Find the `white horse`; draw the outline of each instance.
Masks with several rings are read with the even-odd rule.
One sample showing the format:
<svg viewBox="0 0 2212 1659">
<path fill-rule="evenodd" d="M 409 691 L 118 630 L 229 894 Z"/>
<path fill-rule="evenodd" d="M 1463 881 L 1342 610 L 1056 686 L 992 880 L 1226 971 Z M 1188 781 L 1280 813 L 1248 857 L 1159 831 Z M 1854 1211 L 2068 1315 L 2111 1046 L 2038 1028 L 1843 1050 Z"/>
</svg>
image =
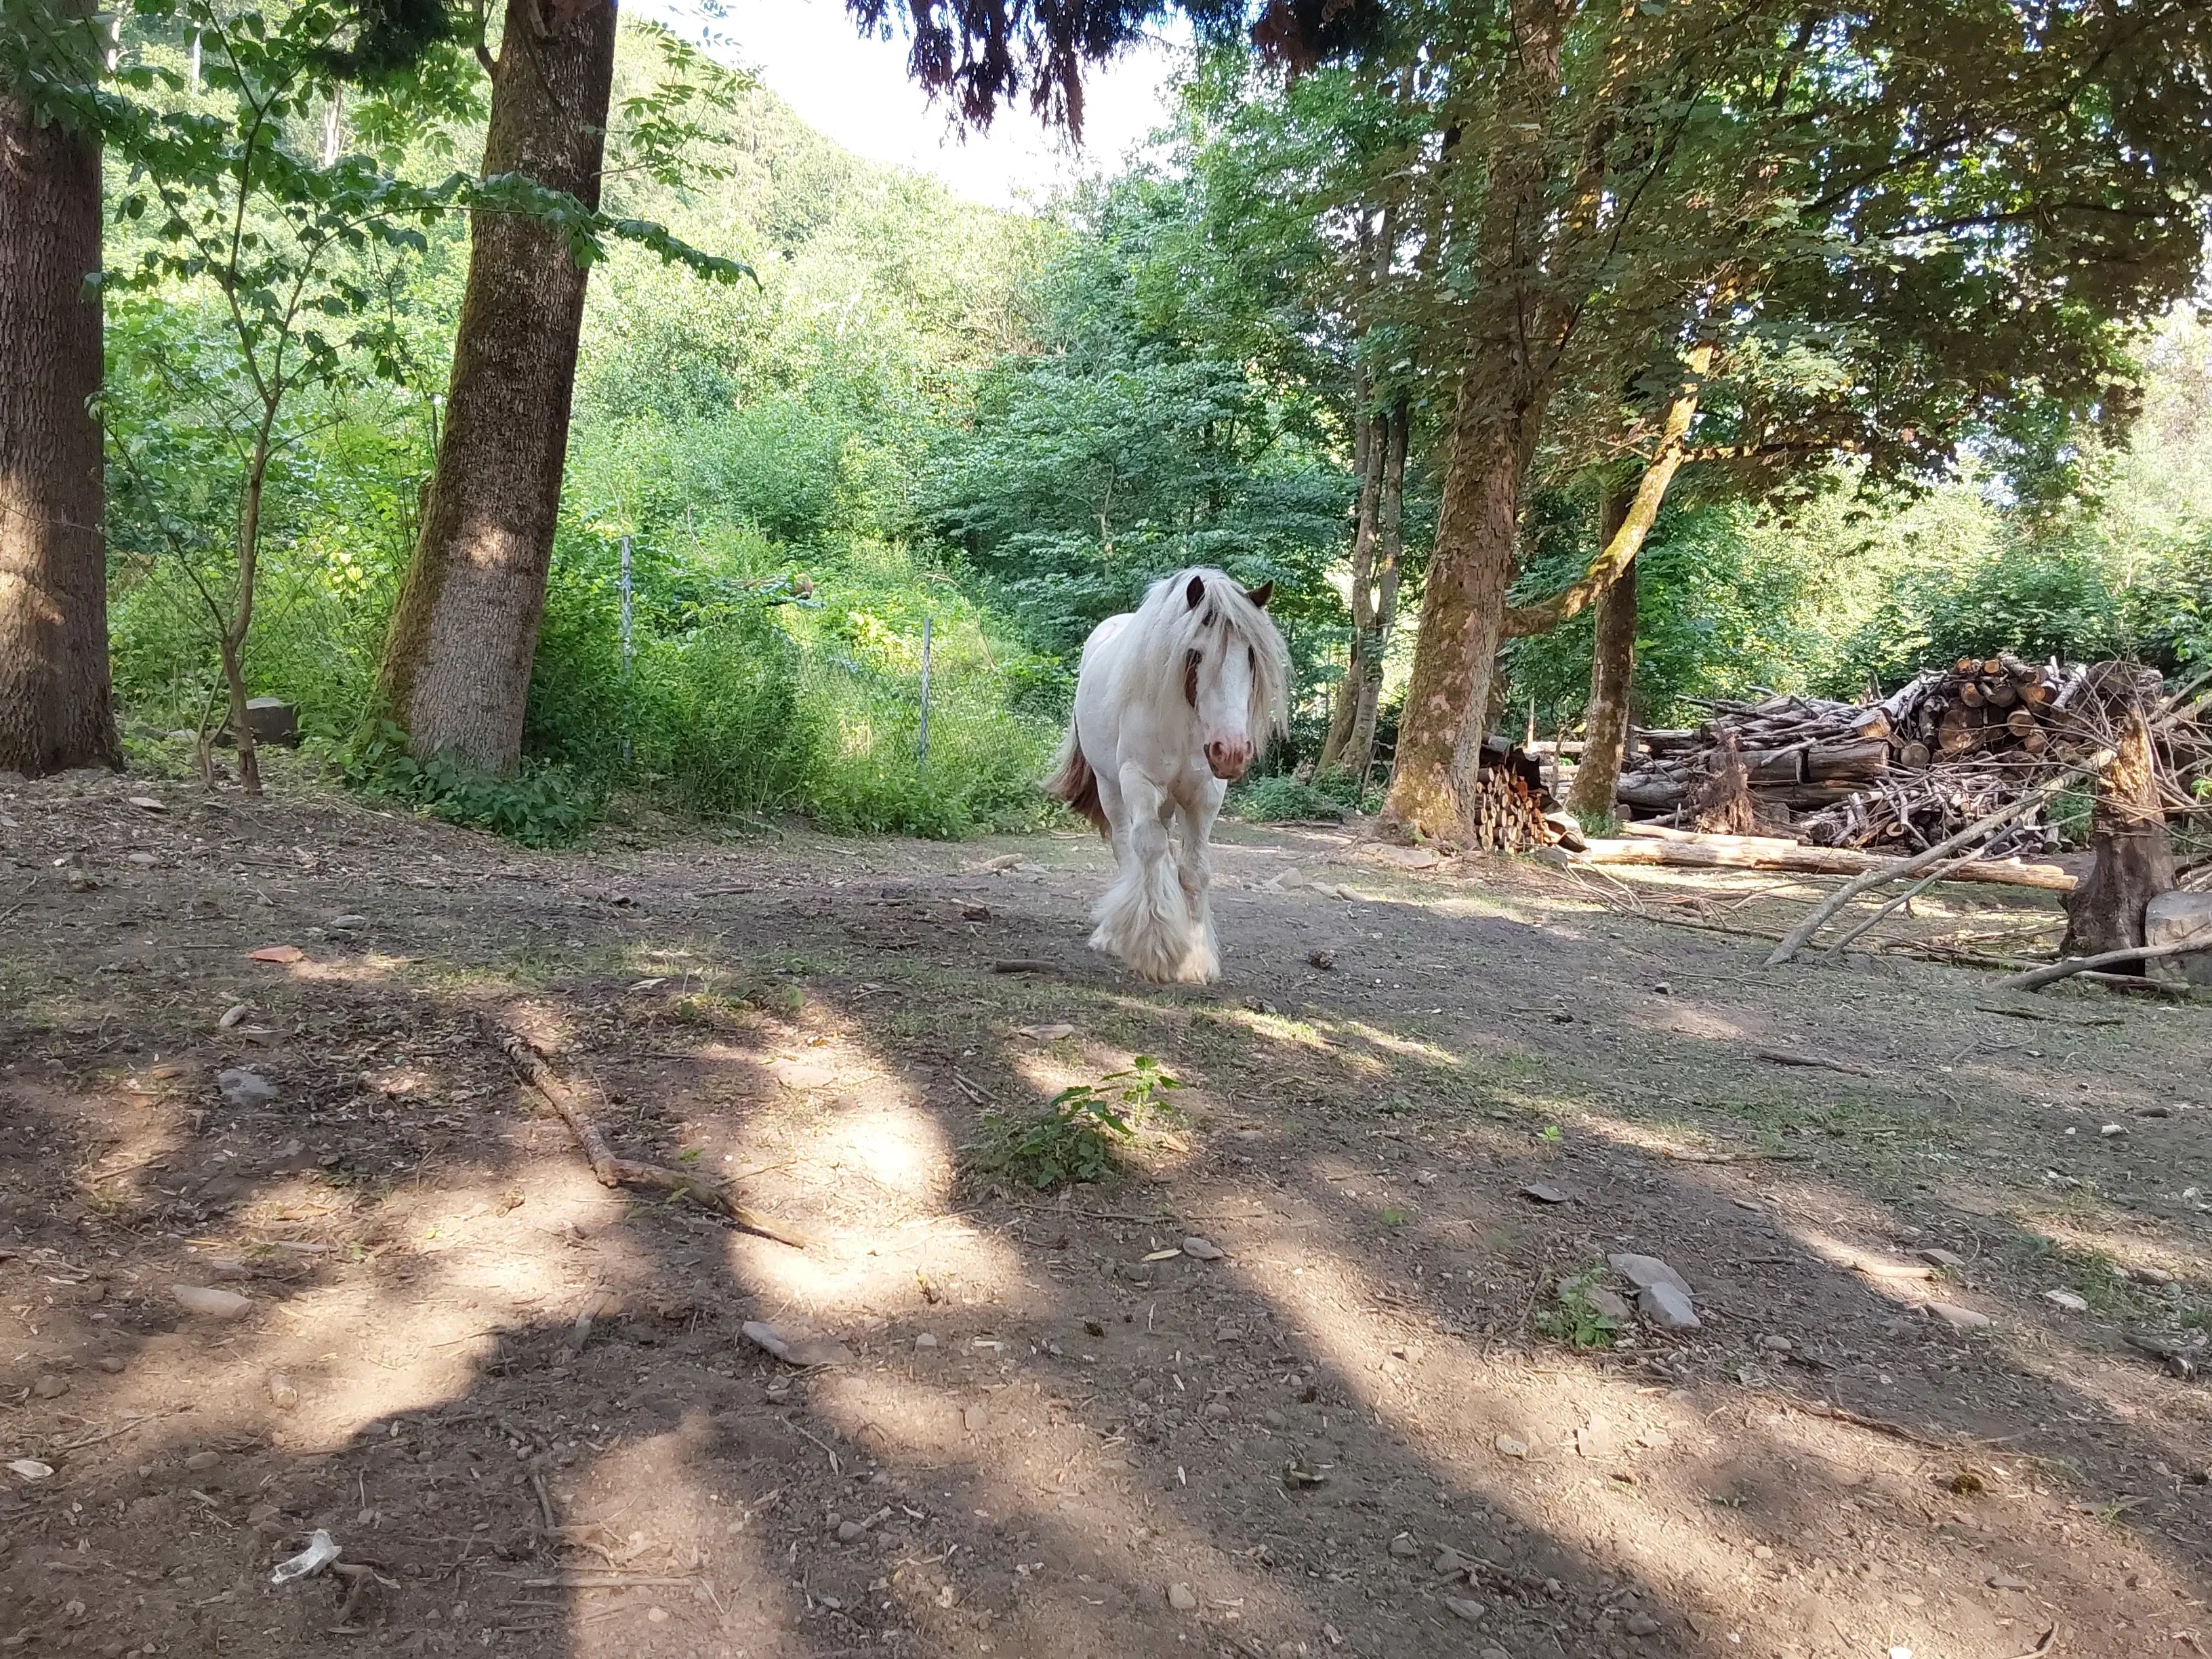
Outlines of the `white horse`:
<svg viewBox="0 0 2212 1659">
<path fill-rule="evenodd" d="M 1117 875 L 1094 911 L 1093 948 L 1118 956 L 1149 980 L 1206 983 L 1218 976 L 1218 956 L 1208 898 L 1208 841 L 1229 783 L 1243 776 L 1255 755 L 1286 724 L 1288 662 L 1285 644 L 1265 610 L 1273 583 L 1247 592 L 1223 571 L 1199 567 L 1156 582 L 1135 612 L 1109 617 L 1092 632 L 1084 646 L 1073 715 L 1050 788 L 1096 824 L 1114 847 Z M 1180 820 L 1180 846 L 1171 847 L 1170 827 Z"/>
</svg>

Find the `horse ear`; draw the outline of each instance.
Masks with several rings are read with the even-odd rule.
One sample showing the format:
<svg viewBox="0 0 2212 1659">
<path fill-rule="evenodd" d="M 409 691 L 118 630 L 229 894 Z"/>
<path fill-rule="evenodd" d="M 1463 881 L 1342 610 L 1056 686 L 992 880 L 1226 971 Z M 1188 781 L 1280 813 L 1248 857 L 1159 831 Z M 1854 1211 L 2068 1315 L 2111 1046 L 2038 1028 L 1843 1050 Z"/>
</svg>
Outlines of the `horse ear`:
<svg viewBox="0 0 2212 1659">
<path fill-rule="evenodd" d="M 1248 590 L 1246 596 L 1256 606 L 1262 609 L 1267 607 L 1272 597 L 1274 584 L 1272 579 L 1255 588 Z"/>
<path fill-rule="evenodd" d="M 1194 574 L 1185 589 L 1189 607 L 1195 610 L 1204 599 L 1205 588 L 1202 578 Z"/>
</svg>

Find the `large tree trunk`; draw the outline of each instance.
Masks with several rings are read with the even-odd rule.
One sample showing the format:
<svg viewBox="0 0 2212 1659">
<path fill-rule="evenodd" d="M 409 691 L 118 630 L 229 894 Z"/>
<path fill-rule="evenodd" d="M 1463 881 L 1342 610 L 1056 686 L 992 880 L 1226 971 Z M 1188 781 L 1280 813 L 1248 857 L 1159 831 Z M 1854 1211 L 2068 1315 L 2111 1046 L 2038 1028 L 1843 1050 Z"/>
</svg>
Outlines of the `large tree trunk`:
<svg viewBox="0 0 2212 1659">
<path fill-rule="evenodd" d="M 511 773 L 519 763 L 526 696 L 543 605 L 561 485 L 586 277 L 559 228 L 525 216 L 478 210 L 472 216 L 471 264 L 456 342 L 444 431 L 419 536 L 384 653 L 378 706 L 405 727 L 416 755 L 442 753 L 477 769 Z M 598 205 L 617 26 L 613 0 L 510 0 L 494 84 L 483 169 L 487 175 L 518 173 Z"/>
<path fill-rule="evenodd" d="M 1632 681 L 1638 620 L 1638 563 L 1631 560 L 1599 597 L 1595 620 L 1590 698 L 1586 719 L 1584 746 L 1569 798 L 1570 809 L 1586 818 L 1611 817 L 1630 724 Z M 1609 546 L 1628 515 L 1633 492 L 1615 483 L 1604 488 L 1600 502 L 1600 546 Z"/>
<path fill-rule="evenodd" d="M 1350 557 L 1348 606 L 1353 624 L 1353 637 L 1345 673 L 1333 702 L 1331 721 L 1314 769 L 1317 778 L 1340 768 L 1356 724 L 1359 687 L 1364 677 L 1363 653 L 1371 626 L 1371 584 L 1381 470 L 1380 428 L 1366 405 L 1368 388 L 1364 374 L 1355 374 L 1355 471 L 1358 484 L 1354 530 Z"/>
<path fill-rule="evenodd" d="M 2177 877 L 2155 775 L 2155 757 L 2145 717 L 2138 708 L 2130 713 L 2116 757 L 2100 777 L 2092 815 L 2093 864 L 2087 875 L 2065 902 L 2070 920 L 2060 951 L 2063 957 L 2087 956 L 2143 945 L 2145 908 L 2151 898 L 2176 886 Z"/>
<path fill-rule="evenodd" d="M 1472 783 L 1478 766 L 1508 586 L 1513 574 L 1521 492 L 1547 398 L 1499 400 L 1485 376 L 1470 370 L 1462 383 L 1435 548 L 1427 575 L 1416 650 L 1397 744 L 1393 781 L 1382 813 L 1385 829 L 1401 835 L 1448 839 L 1457 832 L 1459 789 Z"/>
<path fill-rule="evenodd" d="M 1375 552 L 1371 573 L 1374 592 L 1371 647 L 1361 655 L 1358 700 L 1352 736 L 1344 756 L 1344 769 L 1364 782 L 1372 763 L 1385 658 L 1396 620 L 1401 575 L 1403 484 L 1410 425 L 1410 410 L 1402 398 L 1384 419 L 1381 428 L 1382 471 Z"/>
<path fill-rule="evenodd" d="M 123 764 L 112 703 L 106 612 L 102 434 L 88 404 L 101 386 L 102 307 L 87 283 L 101 262 L 101 184 L 99 141 L 58 121 L 39 122 L 27 100 L 0 85 L 0 769 L 36 775 L 85 764 Z"/>
</svg>

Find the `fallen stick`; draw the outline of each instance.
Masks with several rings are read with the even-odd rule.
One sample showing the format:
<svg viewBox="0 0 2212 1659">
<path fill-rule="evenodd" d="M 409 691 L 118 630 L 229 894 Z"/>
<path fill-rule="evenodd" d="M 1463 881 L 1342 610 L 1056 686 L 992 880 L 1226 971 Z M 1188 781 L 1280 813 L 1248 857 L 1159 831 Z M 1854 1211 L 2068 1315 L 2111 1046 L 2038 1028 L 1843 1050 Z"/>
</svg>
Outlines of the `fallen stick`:
<svg viewBox="0 0 2212 1659">
<path fill-rule="evenodd" d="M 1763 1048 L 1755 1051 L 1755 1059 L 1786 1066 L 1826 1070 L 1863 1078 L 1870 1078 L 1875 1074 L 1869 1068 L 1856 1064 L 1784 1050 Z"/>
<path fill-rule="evenodd" d="M 624 1185 L 665 1192 L 726 1215 L 742 1229 L 803 1250 L 805 1242 L 740 1202 L 725 1183 L 706 1173 L 678 1170 L 617 1157 L 568 1088 L 526 1040 L 510 1031 L 495 1030 L 494 1034 L 512 1063 L 569 1126 L 600 1184 L 611 1188 Z"/>
<path fill-rule="evenodd" d="M 1985 849 L 1975 848 L 1953 866 L 1940 866 L 1878 908 L 1874 913 L 1832 941 L 1825 950 L 1824 957 L 1832 959 L 1899 908 L 1909 906 L 1912 899 L 1942 879 L 1954 879 Z"/>
<path fill-rule="evenodd" d="M 1618 839 L 1595 838 L 1587 842 L 1584 852 L 1568 857 L 1567 865 L 1619 865 L 1703 868 L 1771 870 L 1816 874 L 1858 876 L 1874 873 L 1887 880 L 1902 873 L 1907 860 L 1850 848 L 1815 847 L 1774 837 L 1724 836 L 1677 838 L 1680 832 L 1661 840 L 1642 834 Z M 1933 879 L 2029 887 L 2051 891 L 2072 891 L 2076 878 L 2056 865 L 1984 860 L 1938 872 Z"/>
<path fill-rule="evenodd" d="M 1765 965 L 1770 968 L 1789 963 L 1821 927 L 1859 894 L 1892 880 L 1917 875 L 1967 846 L 1976 844 L 2009 821 L 2041 805 L 2072 782 L 2075 771 L 2068 771 L 1914 856 L 1851 878 L 1814 906 L 1767 958 Z M 2115 752 L 2108 748 L 2100 750 L 2081 771 L 2093 773 L 2111 761 Z M 1983 864 L 1973 867 L 1986 871 L 1997 866 Z"/>
<path fill-rule="evenodd" d="M 2066 958 L 2001 981 L 1998 988 L 2031 991 L 2073 975 L 2128 963 L 2148 961 L 2191 951 L 2212 949 L 2212 939 L 2198 933 L 2185 939 L 2159 945 L 2129 947 L 2086 957 Z"/>
</svg>

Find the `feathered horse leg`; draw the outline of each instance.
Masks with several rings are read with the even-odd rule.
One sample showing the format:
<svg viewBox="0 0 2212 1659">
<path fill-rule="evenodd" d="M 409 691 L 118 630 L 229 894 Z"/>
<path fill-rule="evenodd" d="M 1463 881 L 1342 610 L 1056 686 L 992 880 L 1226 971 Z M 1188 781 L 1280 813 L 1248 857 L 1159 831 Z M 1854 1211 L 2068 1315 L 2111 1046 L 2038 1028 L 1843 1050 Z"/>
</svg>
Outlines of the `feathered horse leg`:
<svg viewBox="0 0 2212 1659">
<path fill-rule="evenodd" d="M 1189 918 L 1185 960 L 1176 979 L 1186 982 L 1209 983 L 1219 976 L 1218 945 L 1210 907 L 1210 836 L 1226 787 L 1216 781 L 1208 787 L 1206 797 L 1196 809 L 1182 811 L 1176 872 Z"/>
<path fill-rule="evenodd" d="M 1097 925 L 1090 942 L 1092 947 L 1117 956 L 1143 976 L 1158 981 L 1201 982 L 1212 976 L 1212 950 L 1192 913 L 1171 848 L 1167 821 L 1174 807 L 1164 792 L 1133 767 L 1124 767 L 1121 777 L 1121 813 L 1114 823 L 1117 874 L 1093 913 Z"/>
</svg>

